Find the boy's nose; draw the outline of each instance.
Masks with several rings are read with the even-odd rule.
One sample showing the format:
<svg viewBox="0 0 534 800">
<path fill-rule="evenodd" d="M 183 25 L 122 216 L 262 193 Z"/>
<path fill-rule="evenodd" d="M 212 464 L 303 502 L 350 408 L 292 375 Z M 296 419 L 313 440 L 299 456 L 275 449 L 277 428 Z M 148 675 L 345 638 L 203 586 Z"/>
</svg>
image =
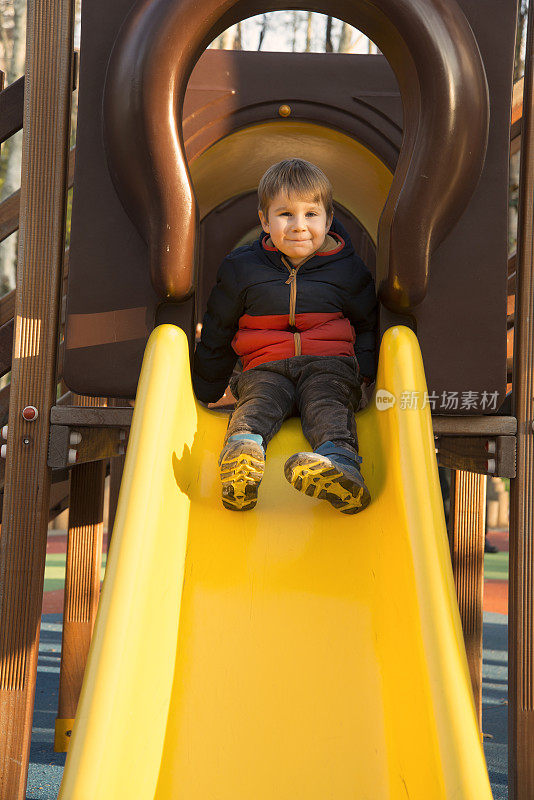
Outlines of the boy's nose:
<svg viewBox="0 0 534 800">
<path fill-rule="evenodd" d="M 305 230 L 306 228 L 306 222 L 304 217 L 300 218 L 301 217 L 295 217 L 293 223 L 293 228 L 296 230 Z"/>
</svg>

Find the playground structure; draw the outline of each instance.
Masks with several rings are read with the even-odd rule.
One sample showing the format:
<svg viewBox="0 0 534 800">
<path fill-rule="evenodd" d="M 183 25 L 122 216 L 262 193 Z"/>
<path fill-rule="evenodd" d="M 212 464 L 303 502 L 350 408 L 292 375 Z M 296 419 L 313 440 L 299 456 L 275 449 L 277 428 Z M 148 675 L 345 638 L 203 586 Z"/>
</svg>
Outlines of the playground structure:
<svg viewBox="0 0 534 800">
<path fill-rule="evenodd" d="M 404 5 L 380 2 L 361 8 L 334 3 L 327 9 L 369 33 L 389 61 L 399 86 L 382 58 L 338 57 L 366 69 L 342 72 L 334 57 L 284 56 L 316 62 L 315 70 L 326 75 L 323 86 L 289 95 L 273 80 L 270 95 L 258 99 L 259 86 L 246 66 L 249 54 L 237 54 L 235 73 L 226 84 L 219 60 L 235 58 L 236 54 L 209 53 L 218 83 L 203 81 L 212 93 L 207 103 L 191 98 L 192 112 L 184 111 L 183 131 L 192 180 L 187 175 L 178 123 L 187 81 L 198 55 L 220 29 L 257 9 L 251 4 L 205 4 L 201 14 L 187 3 L 147 2 L 120 28 L 133 3 L 114 3 L 115 22 L 96 36 L 97 3 L 84 19 L 79 125 L 63 374 L 69 388 L 82 395 L 130 399 L 135 393 L 144 347 L 155 320 L 181 326 L 190 339 L 219 258 L 253 226 L 251 195 L 264 167 L 279 157 L 281 145 L 323 165 L 333 181 L 338 204 L 368 249 L 370 239 L 377 244 L 376 276 L 382 302 L 381 331 L 400 323 L 415 329 L 422 348 L 429 393 L 482 391 L 503 401 L 506 387 L 506 190 L 514 10 L 478 18 L 469 3 L 410 2 Z M 132 408 L 97 408 L 97 398 L 72 405 L 56 404 L 56 346 L 59 321 L 68 139 L 68 112 L 72 78 L 72 5 L 66 0 L 39 18 L 39 3 L 32 7 L 25 92 L 25 152 L 21 198 L 21 253 L 16 292 L 14 344 L 1 545 L 2 629 L 2 798 L 23 797 L 36 661 L 37 638 L 51 479 L 72 466 L 69 533 L 92 543 L 91 558 L 71 547 L 71 557 L 85 567 L 91 607 L 66 613 L 64 659 L 62 677 L 75 672 L 69 651 L 83 663 L 96 609 L 99 513 L 105 460 L 121 451 Z M 510 786 L 513 798 L 529 798 L 534 791 L 531 754 L 533 748 L 532 537 L 532 208 L 523 200 L 517 268 L 513 414 L 505 417 L 452 408 L 432 419 L 441 461 L 456 469 L 450 546 L 476 704 L 480 714 L 481 570 L 485 474 L 509 475 L 512 479 L 510 621 Z M 531 74 L 526 73 L 522 135 L 522 198 L 531 192 Z M 195 194 L 201 219 L 200 276 L 195 280 Z M 504 48 L 492 54 L 492 31 L 497 17 Z M 65 707 L 60 713 L 59 737 L 71 730 L 72 718 Z M 349 85 L 358 77 L 356 111 L 348 112 Z M 232 206 L 243 227 L 228 243 Z M 219 252 L 205 255 L 214 230 L 220 231 Z M 443 349 L 455 332 L 470 347 Z M 24 419 L 21 412 L 30 405 L 39 410 L 35 421 Z M 462 784 L 465 797 L 483 797 L 479 784 L 470 790 Z M 328 69 L 345 76 L 333 89 Z M 487 151 L 488 111 L 486 77 L 492 112 Z M 473 303 L 484 279 L 484 303 Z M 221 509 L 208 525 L 225 524 Z M 103 119 L 93 112 L 104 96 Z M 444 772 L 445 798 L 453 770 Z M 407 539 L 418 531 L 413 521 L 407 526 Z M 264 61 L 266 73 L 275 74 L 275 64 Z M 191 292 L 199 284 L 198 312 Z M 99 633 L 101 646 L 109 648 L 109 637 Z M 92 708 L 91 690 L 86 690 L 85 706 Z M 283 451 L 299 445 L 289 437 Z M 427 468 L 429 494 L 436 493 Z M 174 109 L 162 122 L 160 109 Z M 81 588 L 67 585 L 73 599 Z M 326 593 L 335 596 L 335 581 Z"/>
</svg>

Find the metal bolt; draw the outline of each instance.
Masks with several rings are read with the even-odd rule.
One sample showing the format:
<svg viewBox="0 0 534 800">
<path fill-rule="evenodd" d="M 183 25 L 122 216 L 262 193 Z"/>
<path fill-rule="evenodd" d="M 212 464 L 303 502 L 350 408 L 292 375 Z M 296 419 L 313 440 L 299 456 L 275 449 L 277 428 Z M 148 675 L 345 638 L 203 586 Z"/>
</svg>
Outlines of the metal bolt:
<svg viewBox="0 0 534 800">
<path fill-rule="evenodd" d="M 70 433 L 69 440 L 70 445 L 76 445 L 80 443 L 82 439 L 82 434 L 78 432 L 75 431 Z"/>
<path fill-rule="evenodd" d="M 31 440 L 27 437 L 24 437 L 22 441 L 25 446 L 27 446 L 29 445 Z"/>
<path fill-rule="evenodd" d="M 3 439 L 7 440 L 8 436 L 8 425 L 6 425 L 2 427 L 1 434 Z"/>
<path fill-rule="evenodd" d="M 7 452 L 7 444 L 6 446 L 5 444 L 0 446 L 0 457 L 2 458 L 6 458 Z"/>
<path fill-rule="evenodd" d="M 291 113 L 291 107 L 287 104 L 283 104 L 279 106 L 278 112 L 281 117 L 288 117 Z"/>
<path fill-rule="evenodd" d="M 75 464 L 77 460 L 78 456 L 78 455 L 77 451 L 73 449 L 69 449 L 68 454 L 68 464 L 71 465 Z"/>
</svg>

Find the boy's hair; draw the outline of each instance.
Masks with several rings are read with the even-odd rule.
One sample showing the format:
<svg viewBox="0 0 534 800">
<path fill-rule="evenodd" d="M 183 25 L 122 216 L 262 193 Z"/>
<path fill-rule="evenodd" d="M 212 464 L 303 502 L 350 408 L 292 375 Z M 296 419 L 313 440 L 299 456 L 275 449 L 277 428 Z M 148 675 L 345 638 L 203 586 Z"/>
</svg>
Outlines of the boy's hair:
<svg viewBox="0 0 534 800">
<path fill-rule="evenodd" d="M 291 193 L 313 199 L 313 202 L 322 202 L 329 219 L 333 214 L 332 185 L 321 169 L 306 160 L 295 158 L 289 158 L 281 161 L 271 166 L 263 175 L 258 186 L 258 208 L 267 216 L 270 201 L 280 192 Z"/>
</svg>

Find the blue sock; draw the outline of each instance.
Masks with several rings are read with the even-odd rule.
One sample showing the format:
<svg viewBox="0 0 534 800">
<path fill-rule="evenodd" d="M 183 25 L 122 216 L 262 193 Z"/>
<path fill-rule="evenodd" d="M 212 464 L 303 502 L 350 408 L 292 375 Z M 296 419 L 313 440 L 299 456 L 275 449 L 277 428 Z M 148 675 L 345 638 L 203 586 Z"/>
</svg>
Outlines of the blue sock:
<svg viewBox="0 0 534 800">
<path fill-rule="evenodd" d="M 244 433 L 242 434 L 236 434 L 232 435 L 227 439 L 227 443 L 246 440 L 251 440 L 261 446 L 264 451 L 265 451 L 263 444 L 263 436 L 251 433 Z"/>
</svg>

